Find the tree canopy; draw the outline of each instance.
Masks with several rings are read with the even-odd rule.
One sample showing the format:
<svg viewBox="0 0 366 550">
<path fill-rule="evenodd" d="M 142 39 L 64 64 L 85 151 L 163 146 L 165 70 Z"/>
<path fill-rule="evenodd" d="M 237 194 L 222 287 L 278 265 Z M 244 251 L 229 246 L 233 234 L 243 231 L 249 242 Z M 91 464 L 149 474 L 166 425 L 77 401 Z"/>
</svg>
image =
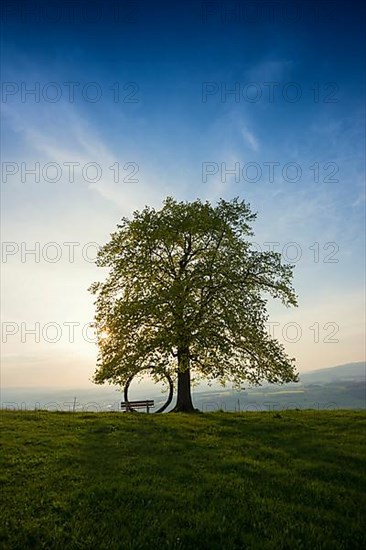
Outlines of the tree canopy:
<svg viewBox="0 0 366 550">
<path fill-rule="evenodd" d="M 107 244 L 100 249 L 97 260 L 97 266 L 109 268 L 109 273 L 105 281 L 92 284 L 91 290 L 97 297 L 95 322 L 98 336 L 99 352 L 97 368 L 93 379 L 97 383 L 109 382 L 123 385 L 129 377 L 147 367 L 152 368 L 156 377 L 164 370 L 176 376 L 178 383 L 177 410 L 192 410 L 190 372 L 194 373 L 195 378 L 217 379 L 223 383 L 230 381 L 239 387 L 244 383 L 287 382 L 296 380 L 294 360 L 287 356 L 283 346 L 269 335 L 266 325 L 268 318 L 266 306 L 269 296 L 280 300 L 286 306 L 296 306 L 296 296 L 292 287 L 293 266 L 283 263 L 280 253 L 271 251 L 259 252 L 252 247 L 250 239 L 253 235 L 251 226 L 256 217 L 247 203 L 236 198 L 230 201 L 221 199 L 215 206 L 200 200 L 181 203 L 168 196 L 160 210 L 149 207 L 134 212 L 132 219 L 123 218 Z"/>
</svg>

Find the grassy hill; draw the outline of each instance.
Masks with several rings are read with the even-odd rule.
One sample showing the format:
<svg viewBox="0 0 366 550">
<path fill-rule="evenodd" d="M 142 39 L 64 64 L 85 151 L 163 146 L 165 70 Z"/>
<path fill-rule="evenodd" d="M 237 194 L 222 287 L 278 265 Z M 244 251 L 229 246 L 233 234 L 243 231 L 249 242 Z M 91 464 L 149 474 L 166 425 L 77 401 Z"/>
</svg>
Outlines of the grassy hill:
<svg viewBox="0 0 366 550">
<path fill-rule="evenodd" d="M 192 415 L 155 415 L 106 413 L 99 414 L 1 411 L 2 427 L 1 479 L 2 483 L 0 547 L 6 549 L 156 549 L 337 549 L 364 548 L 363 527 L 365 503 L 365 411 L 290 411 L 278 413 L 215 413 Z"/>
</svg>

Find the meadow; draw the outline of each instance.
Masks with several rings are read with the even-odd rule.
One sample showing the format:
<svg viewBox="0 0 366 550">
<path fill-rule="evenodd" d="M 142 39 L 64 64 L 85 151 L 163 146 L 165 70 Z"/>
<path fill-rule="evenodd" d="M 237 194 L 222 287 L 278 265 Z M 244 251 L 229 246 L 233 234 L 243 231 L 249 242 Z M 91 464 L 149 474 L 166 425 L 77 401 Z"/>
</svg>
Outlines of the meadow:
<svg viewBox="0 0 366 550">
<path fill-rule="evenodd" d="M 0 547 L 4 549 L 195 549 L 220 550 L 241 549 L 357 549 L 366 547 L 363 528 L 365 497 L 365 435 L 366 413 L 362 411 L 306 411 L 226 413 L 148 415 L 115 413 L 19 412 L 2 410 L 1 415 L 1 518 Z"/>
</svg>

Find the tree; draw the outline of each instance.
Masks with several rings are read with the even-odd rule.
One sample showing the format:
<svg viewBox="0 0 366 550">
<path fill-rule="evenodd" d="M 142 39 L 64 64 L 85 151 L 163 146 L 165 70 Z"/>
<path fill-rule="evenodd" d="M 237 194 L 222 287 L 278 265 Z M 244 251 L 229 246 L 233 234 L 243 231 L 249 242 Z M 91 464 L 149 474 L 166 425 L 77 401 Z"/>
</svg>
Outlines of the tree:
<svg viewBox="0 0 366 550">
<path fill-rule="evenodd" d="M 230 201 L 220 200 L 215 207 L 205 201 L 179 202 L 168 196 L 160 210 L 148 207 L 134 213 L 132 219 L 123 218 L 108 243 L 99 250 L 97 266 L 109 268 L 109 273 L 105 282 L 94 283 L 89 290 L 97 295 L 95 323 L 98 336 L 99 354 L 97 368 L 93 378 L 95 383 L 107 382 L 123 385 L 130 376 L 152 366 L 155 379 L 164 370 L 177 376 L 177 400 L 174 411 L 194 411 L 191 395 L 191 372 L 198 379 L 217 379 L 223 383 L 230 381 L 238 388 L 245 382 L 259 384 L 263 381 L 284 383 L 297 380 L 293 359 L 288 358 L 282 345 L 270 336 L 266 328 L 268 317 L 266 306 L 268 297 L 279 298 L 285 306 L 296 305 L 296 297 L 291 285 L 293 266 L 281 263 L 281 254 L 274 252 L 259 252 L 253 249 L 248 238 L 252 236 L 251 224 L 256 217 L 247 204 L 237 198 Z"/>
</svg>

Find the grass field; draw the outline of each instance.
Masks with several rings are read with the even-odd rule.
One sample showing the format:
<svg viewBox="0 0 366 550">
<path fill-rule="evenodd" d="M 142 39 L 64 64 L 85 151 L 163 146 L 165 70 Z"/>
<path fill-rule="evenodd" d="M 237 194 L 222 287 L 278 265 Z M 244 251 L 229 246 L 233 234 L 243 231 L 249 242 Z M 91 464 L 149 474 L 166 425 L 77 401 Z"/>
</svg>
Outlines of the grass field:
<svg viewBox="0 0 366 550">
<path fill-rule="evenodd" d="M 327 549 L 338 548 L 357 549 L 366 547 L 362 529 L 365 509 L 365 413 L 354 411 L 291 411 L 283 413 L 214 413 L 191 415 L 177 414 L 155 415 L 107 413 L 101 414 L 2 411 L 1 464 L 1 522 L 0 547 L 6 549 L 160 549 Z"/>
</svg>

